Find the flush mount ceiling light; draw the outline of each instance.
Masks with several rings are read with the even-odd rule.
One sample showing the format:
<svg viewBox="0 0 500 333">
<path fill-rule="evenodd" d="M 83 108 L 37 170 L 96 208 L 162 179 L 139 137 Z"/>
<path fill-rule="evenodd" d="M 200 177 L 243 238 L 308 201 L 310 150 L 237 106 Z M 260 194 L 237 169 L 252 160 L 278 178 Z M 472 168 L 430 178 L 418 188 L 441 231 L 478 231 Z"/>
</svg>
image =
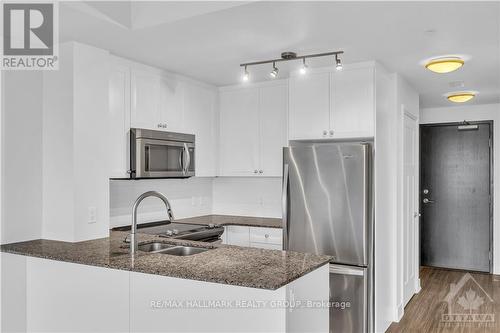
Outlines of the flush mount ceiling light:
<svg viewBox="0 0 500 333">
<path fill-rule="evenodd" d="M 249 81 L 249 73 L 247 70 L 248 66 L 252 66 L 273 63 L 273 68 L 269 75 L 273 78 L 277 78 L 279 71 L 276 64 L 279 62 L 298 60 L 302 60 L 302 66 L 300 69 L 300 74 L 306 74 L 308 67 L 306 64 L 306 59 L 309 58 L 331 56 L 335 56 L 335 67 L 338 71 L 342 69 L 342 65 L 341 60 L 339 56 L 345 52 L 341 51 L 334 51 L 336 52 L 321 53 L 317 54 L 303 55 L 299 56 L 293 52 L 285 52 L 281 53 L 281 58 L 277 59 L 267 60 L 240 64 L 240 66 L 246 68 L 242 77 L 243 81 Z"/>
<path fill-rule="evenodd" d="M 464 60 L 459 57 L 441 57 L 439 58 L 435 58 L 430 60 L 425 64 L 425 68 L 433 72 L 441 74 L 450 72 L 454 71 L 458 69 L 464 65 Z"/>
<path fill-rule="evenodd" d="M 460 92 L 455 92 L 447 94 L 446 97 L 449 101 L 457 103 L 463 103 L 468 101 L 472 99 L 476 96 L 476 92 L 468 91 L 464 91 Z"/>
</svg>

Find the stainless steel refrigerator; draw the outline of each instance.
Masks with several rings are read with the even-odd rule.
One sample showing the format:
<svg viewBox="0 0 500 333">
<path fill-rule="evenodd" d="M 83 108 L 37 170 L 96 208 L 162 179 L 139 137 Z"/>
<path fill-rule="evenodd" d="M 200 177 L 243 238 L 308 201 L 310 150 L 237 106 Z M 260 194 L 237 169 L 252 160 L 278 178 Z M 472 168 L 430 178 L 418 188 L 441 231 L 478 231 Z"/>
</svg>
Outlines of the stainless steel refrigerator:
<svg viewBox="0 0 500 333">
<path fill-rule="evenodd" d="M 373 331 L 373 235 L 372 180 L 372 142 L 308 142 L 291 142 L 289 147 L 284 147 L 283 188 L 283 243 L 285 249 L 302 252 L 331 255 L 333 258 L 330 264 L 330 332 L 356 333 Z"/>
</svg>

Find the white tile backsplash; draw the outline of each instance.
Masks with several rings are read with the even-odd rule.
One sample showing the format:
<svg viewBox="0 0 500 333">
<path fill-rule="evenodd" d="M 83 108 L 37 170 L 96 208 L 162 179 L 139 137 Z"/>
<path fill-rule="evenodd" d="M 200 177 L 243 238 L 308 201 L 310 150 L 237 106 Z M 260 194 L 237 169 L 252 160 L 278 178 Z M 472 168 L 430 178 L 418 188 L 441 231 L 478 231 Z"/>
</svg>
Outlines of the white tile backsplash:
<svg viewBox="0 0 500 333">
<path fill-rule="evenodd" d="M 269 217 L 281 217 L 281 178 L 238 178 L 232 177 L 210 178 L 200 178 L 194 177 L 187 179 L 115 180 L 110 181 L 110 226 L 114 227 L 130 224 L 132 206 L 137 197 L 145 191 L 156 190 L 166 195 L 171 202 L 176 219 L 211 214 Z M 142 203 L 138 211 L 139 223 L 159 220 L 166 217 L 165 210 L 161 201 L 156 198 L 147 198 Z"/>
<path fill-rule="evenodd" d="M 130 224 L 131 220 L 131 213 L 133 204 L 137 197 L 144 192 L 154 190 L 158 191 L 166 195 L 171 203 L 175 218 L 183 218 L 211 214 L 212 210 L 212 178 L 198 178 L 194 177 L 187 179 L 162 179 L 140 180 L 114 180 L 110 181 L 110 223 L 111 227 Z M 139 222 L 153 221 L 167 217 L 163 203 L 158 198 L 146 198 L 141 204 L 138 211 Z"/>
<path fill-rule="evenodd" d="M 258 178 L 230 178 L 223 177 L 214 179 L 213 198 L 213 214 L 230 215 L 254 216 L 265 217 L 272 217 L 281 218 L 281 178 L 260 177 Z"/>
</svg>

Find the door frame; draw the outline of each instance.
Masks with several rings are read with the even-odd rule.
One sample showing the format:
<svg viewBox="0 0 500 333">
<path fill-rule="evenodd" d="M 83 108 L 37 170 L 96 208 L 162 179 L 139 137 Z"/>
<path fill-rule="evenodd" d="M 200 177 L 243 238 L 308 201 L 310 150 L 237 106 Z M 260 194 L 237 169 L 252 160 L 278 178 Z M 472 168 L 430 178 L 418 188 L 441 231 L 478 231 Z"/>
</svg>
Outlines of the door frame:
<svg viewBox="0 0 500 333">
<path fill-rule="evenodd" d="M 469 121 L 465 120 L 462 122 L 448 122 L 438 123 L 420 124 L 419 131 L 419 209 L 420 213 L 423 211 L 421 193 L 422 195 L 422 165 L 421 167 L 422 156 L 421 133 L 423 128 L 428 127 L 453 126 L 458 126 L 465 123 L 473 125 L 489 124 L 489 172 L 490 193 L 489 210 L 489 274 L 493 274 L 494 252 L 493 253 L 494 245 L 494 229 L 493 220 L 494 206 L 493 208 L 494 200 L 494 142 L 493 138 L 494 124 L 494 120 L 489 120 Z M 421 237 L 421 229 L 419 232 L 419 265 L 420 267 L 421 255 L 421 249 L 420 245 Z"/>
</svg>

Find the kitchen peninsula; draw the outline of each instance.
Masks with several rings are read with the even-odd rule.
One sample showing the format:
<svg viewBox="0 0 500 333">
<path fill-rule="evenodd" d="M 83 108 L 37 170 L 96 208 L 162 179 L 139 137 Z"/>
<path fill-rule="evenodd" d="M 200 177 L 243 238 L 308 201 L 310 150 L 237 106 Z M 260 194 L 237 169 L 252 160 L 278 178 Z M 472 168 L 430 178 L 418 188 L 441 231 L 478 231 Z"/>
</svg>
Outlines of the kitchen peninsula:
<svg viewBox="0 0 500 333">
<path fill-rule="evenodd" d="M 74 243 L 46 240 L 38 240 L 2 245 L 1 250 L 5 277 L 2 281 L 11 283 L 2 296 L 12 305 L 12 315 L 1 319 L 11 321 L 10 327 L 30 331 L 77 331 L 151 332 L 155 331 L 170 332 L 297 332 L 301 331 L 322 332 L 328 330 L 328 308 L 304 307 L 307 301 L 313 301 L 317 304 L 328 302 L 328 264 L 330 257 L 294 252 L 261 249 L 181 240 L 165 240 L 153 235 L 139 234 L 139 244 L 161 243 L 173 246 L 186 246 L 209 249 L 204 252 L 186 256 L 141 252 L 132 258 L 124 241 L 128 232 L 112 231 L 109 238 Z"/>
</svg>

